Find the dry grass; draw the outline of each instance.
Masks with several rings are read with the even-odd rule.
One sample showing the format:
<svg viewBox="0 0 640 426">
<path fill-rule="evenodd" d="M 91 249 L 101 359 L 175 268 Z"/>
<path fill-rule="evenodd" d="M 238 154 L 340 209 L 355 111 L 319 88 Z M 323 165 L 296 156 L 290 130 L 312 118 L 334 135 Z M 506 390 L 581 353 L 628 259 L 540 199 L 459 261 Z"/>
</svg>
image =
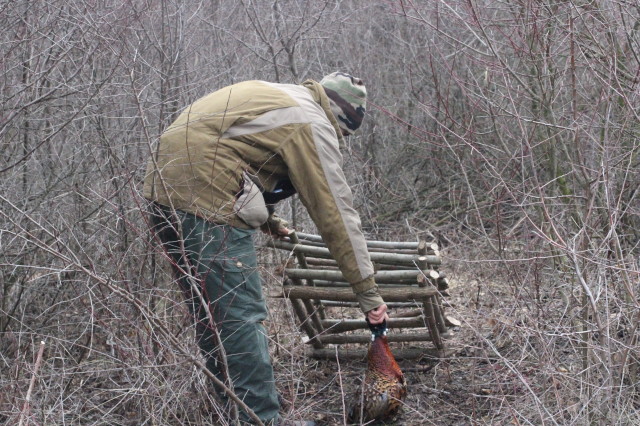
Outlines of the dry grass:
<svg viewBox="0 0 640 426">
<path fill-rule="evenodd" d="M 482 248 L 461 255 L 457 245 L 445 249 L 445 268 L 452 282 L 449 313 L 464 322 L 447 342 L 458 350 L 449 360 L 401 360 L 409 385 L 409 397 L 396 425 L 533 424 L 632 424 L 640 409 L 637 384 L 630 381 L 638 351 L 628 318 L 612 312 L 610 330 L 620 330 L 608 343 L 616 351 L 604 360 L 603 339 L 593 334 L 585 341 L 576 326 L 580 313 L 571 297 L 563 293 L 562 277 L 530 262 L 513 262 L 511 269 L 482 257 Z M 184 351 L 197 354 L 188 317 L 165 269 L 161 270 L 162 289 L 141 281 L 137 289 L 128 288 L 141 305 L 137 306 L 99 285 L 78 281 L 77 288 L 46 289 L 46 279 L 38 291 L 47 292 L 55 302 L 45 309 L 25 309 L 23 317 L 14 319 L 12 328 L 0 335 L 0 421 L 9 424 L 63 424 L 180 425 L 229 424 L 227 411 L 213 396 L 208 379 Z M 365 361 L 316 360 L 305 357 L 301 333 L 297 330 L 290 306 L 281 299 L 269 299 L 270 317 L 266 325 L 270 334 L 273 361 L 285 419 L 314 419 L 321 424 L 343 424 L 350 397 L 357 393 Z M 284 260 L 266 251 L 262 254 L 266 291 L 279 283 L 277 266 Z M 40 340 L 45 339 L 46 347 L 28 411 L 23 408 Z M 513 276 L 536 273 L 538 286 L 514 281 Z M 625 369 L 619 368 L 620 351 L 629 348 Z M 589 364 L 584 368 L 584 345 L 589 347 Z M 175 338 L 174 342 L 158 331 L 158 324 Z"/>
</svg>

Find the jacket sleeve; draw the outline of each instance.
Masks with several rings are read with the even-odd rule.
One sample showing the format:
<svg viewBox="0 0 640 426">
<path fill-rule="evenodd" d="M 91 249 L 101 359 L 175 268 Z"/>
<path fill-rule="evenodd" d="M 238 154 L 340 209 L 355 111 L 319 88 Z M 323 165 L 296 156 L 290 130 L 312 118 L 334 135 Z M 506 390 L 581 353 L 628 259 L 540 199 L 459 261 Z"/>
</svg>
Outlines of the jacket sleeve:
<svg viewBox="0 0 640 426">
<path fill-rule="evenodd" d="M 342 156 L 339 149 L 339 143 L 334 128 L 328 120 L 304 125 L 286 142 L 282 145 L 280 154 L 287 165 L 290 178 L 299 195 L 332 255 L 346 279 L 351 283 L 354 292 L 363 296 L 358 297 L 362 310 L 366 312 L 379 306 L 384 303 L 378 294 L 373 275 L 374 271 L 366 245 L 366 241 L 361 229 L 361 224 L 359 215 L 353 206 L 353 196 L 342 169 Z"/>
</svg>

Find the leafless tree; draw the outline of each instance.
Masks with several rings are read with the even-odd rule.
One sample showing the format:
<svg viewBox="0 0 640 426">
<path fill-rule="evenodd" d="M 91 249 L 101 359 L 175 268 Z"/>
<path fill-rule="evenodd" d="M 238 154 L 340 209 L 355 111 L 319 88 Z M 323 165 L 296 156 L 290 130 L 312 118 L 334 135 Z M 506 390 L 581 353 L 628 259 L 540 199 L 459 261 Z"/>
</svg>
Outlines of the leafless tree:
<svg viewBox="0 0 640 426">
<path fill-rule="evenodd" d="M 140 183 L 158 137 L 185 105 L 222 86 L 250 78 L 295 83 L 342 69 L 364 78 L 369 90 L 368 116 L 361 134 L 350 139 L 344 152 L 346 169 L 367 234 L 384 239 L 433 238 L 440 243 L 454 282 L 455 309 L 465 318 L 461 342 L 471 356 L 451 362 L 447 377 L 437 376 L 454 391 L 459 370 L 473 390 L 451 403 L 418 373 L 403 417 L 407 424 L 431 421 L 430 409 L 445 423 L 574 423 L 629 424 L 638 413 L 640 242 L 638 87 L 640 64 L 640 8 L 631 1 L 408 1 L 200 0 L 176 1 L 0 0 L 1 45 L 0 94 L 0 420 L 12 423 L 206 424 L 231 422 L 209 388 L 214 379 L 205 371 L 193 340 L 193 326 L 163 254 L 151 237 Z M 272 300 L 271 336 L 274 360 L 288 416 L 314 415 L 341 423 L 349 366 L 342 362 L 337 373 L 304 357 L 302 345 L 288 305 Z M 261 266 L 267 288 L 279 285 L 278 256 L 264 249 Z M 300 228 L 313 229 L 301 206 L 282 206 Z M 312 384 L 324 393 L 305 392 Z"/>
</svg>

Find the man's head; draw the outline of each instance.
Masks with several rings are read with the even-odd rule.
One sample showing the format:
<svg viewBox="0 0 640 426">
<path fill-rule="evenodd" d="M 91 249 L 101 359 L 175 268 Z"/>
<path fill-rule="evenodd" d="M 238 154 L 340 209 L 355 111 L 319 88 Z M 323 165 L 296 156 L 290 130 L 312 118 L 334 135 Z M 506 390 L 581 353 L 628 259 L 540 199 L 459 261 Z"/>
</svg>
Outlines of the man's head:
<svg viewBox="0 0 640 426">
<path fill-rule="evenodd" d="M 345 135 L 353 134 L 360 126 L 364 117 L 366 105 L 366 88 L 362 80 L 345 73 L 335 72 L 324 77 L 320 82 L 330 100 L 331 109 Z"/>
</svg>

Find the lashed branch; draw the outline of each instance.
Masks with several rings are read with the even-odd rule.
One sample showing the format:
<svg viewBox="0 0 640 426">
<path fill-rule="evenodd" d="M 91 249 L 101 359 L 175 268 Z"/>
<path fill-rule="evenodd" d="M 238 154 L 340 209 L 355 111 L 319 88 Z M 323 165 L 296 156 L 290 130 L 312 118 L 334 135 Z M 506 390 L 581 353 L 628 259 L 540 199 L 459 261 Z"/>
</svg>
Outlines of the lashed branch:
<svg viewBox="0 0 640 426">
<path fill-rule="evenodd" d="M 415 265 L 420 261 L 424 261 L 430 265 L 441 265 L 441 259 L 439 256 L 429 255 L 422 256 L 403 254 L 399 254 L 387 252 L 370 252 L 370 257 L 373 262 L 383 262 L 391 264 L 404 265 Z M 328 249 L 324 247 L 299 244 L 294 244 L 289 242 L 277 240 L 274 240 L 269 244 L 276 248 L 287 250 L 297 253 L 299 252 L 308 255 L 328 259 L 332 258 Z"/>
<path fill-rule="evenodd" d="M 430 270 L 424 271 L 379 271 L 374 274 L 377 283 L 388 282 L 404 282 L 417 283 L 422 277 L 426 276 L 437 280 L 439 275 L 436 271 Z M 340 271 L 332 270 L 306 269 L 286 269 L 287 276 L 294 279 L 306 279 L 334 281 L 346 281 Z"/>
<path fill-rule="evenodd" d="M 328 299 L 339 301 L 356 302 L 356 296 L 350 288 L 344 288 L 329 289 L 317 287 L 283 286 L 281 293 L 275 295 L 278 297 L 295 298 Z M 391 289 L 384 288 L 380 288 L 380 293 L 385 301 L 394 302 L 405 302 L 408 300 L 421 300 L 426 297 L 435 295 L 438 291 L 434 288 L 422 288 L 408 286 L 404 287 L 399 287 Z"/>
</svg>

